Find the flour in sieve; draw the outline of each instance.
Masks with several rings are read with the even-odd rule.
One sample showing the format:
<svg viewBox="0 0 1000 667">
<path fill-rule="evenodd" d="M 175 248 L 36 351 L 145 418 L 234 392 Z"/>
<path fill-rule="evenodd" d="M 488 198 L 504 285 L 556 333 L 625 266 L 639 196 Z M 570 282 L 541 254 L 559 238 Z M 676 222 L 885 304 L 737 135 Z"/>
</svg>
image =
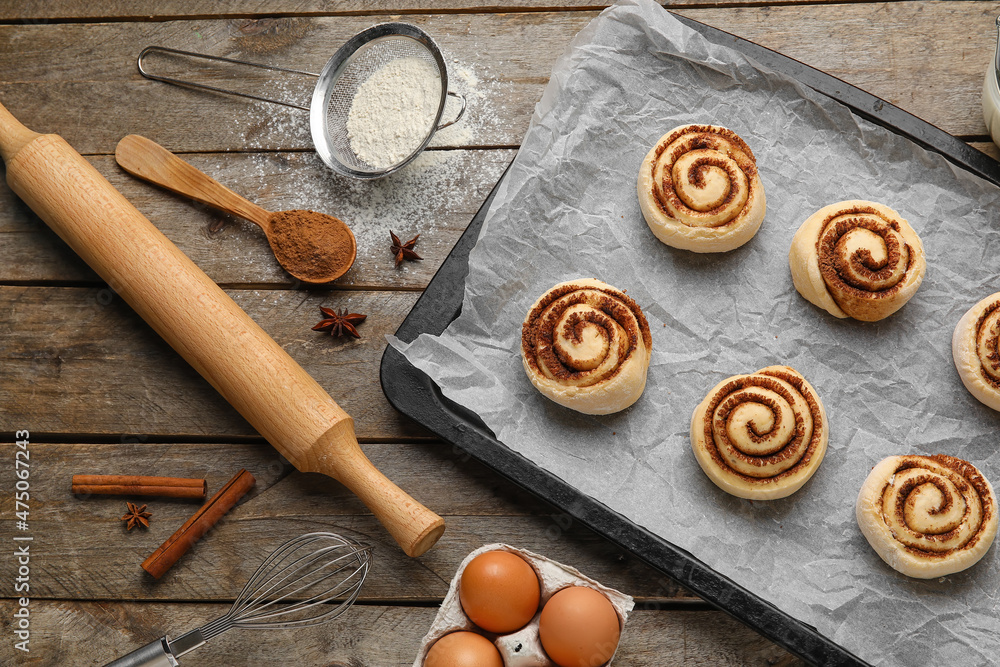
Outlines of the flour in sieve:
<svg viewBox="0 0 1000 667">
<path fill-rule="evenodd" d="M 374 72 L 358 89 L 353 99 L 346 124 L 350 145 L 358 158 L 377 169 L 387 169 L 401 162 L 419 148 L 432 129 L 441 98 L 441 80 L 437 68 L 420 58 L 409 57 L 394 59 Z"/>
</svg>

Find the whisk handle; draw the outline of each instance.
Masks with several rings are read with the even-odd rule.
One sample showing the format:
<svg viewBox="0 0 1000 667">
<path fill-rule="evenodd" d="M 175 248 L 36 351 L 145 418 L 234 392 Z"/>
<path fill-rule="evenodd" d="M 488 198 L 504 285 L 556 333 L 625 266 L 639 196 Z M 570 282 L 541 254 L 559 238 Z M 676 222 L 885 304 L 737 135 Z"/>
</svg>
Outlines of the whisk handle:
<svg viewBox="0 0 1000 667">
<path fill-rule="evenodd" d="M 206 640 L 200 628 L 189 632 L 176 639 L 171 639 L 165 636 L 104 666 L 106 667 L 179 667 L 178 658 L 195 649 L 205 644 Z"/>
<path fill-rule="evenodd" d="M 163 637 L 108 664 L 104 667 L 178 667 L 179 663 L 168 647 L 167 638 Z"/>
</svg>

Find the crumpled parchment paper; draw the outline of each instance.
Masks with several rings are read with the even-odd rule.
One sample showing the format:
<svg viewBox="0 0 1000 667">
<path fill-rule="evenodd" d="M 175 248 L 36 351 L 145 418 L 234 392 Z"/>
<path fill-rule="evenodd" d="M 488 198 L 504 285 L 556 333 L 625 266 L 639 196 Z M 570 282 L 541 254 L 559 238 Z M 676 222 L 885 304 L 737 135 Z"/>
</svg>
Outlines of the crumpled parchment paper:
<svg viewBox="0 0 1000 667">
<path fill-rule="evenodd" d="M 423 335 L 411 344 L 389 341 L 438 383 L 449 398 L 476 411 L 505 445 L 676 545 L 874 665 L 985 664 L 1000 654 L 1000 622 L 997 607 L 1000 566 L 996 546 L 972 569 L 939 580 L 917 581 L 897 574 L 881 561 L 860 533 L 853 513 L 858 490 L 873 465 L 887 455 L 945 453 L 972 461 L 994 483 L 1000 482 L 1000 415 L 977 402 L 963 387 L 951 360 L 950 337 L 959 317 L 978 300 L 1000 289 L 999 189 L 901 137 L 852 115 L 845 107 L 700 36 L 648 0 L 624 0 L 581 31 L 556 66 L 515 161 L 499 190 L 471 259 L 462 315 L 439 337 Z M 705 477 L 690 450 L 689 427 L 692 410 L 717 381 L 773 364 L 789 364 L 813 383 L 828 411 L 831 433 L 828 454 L 814 478 L 789 499 L 751 503 L 725 494 Z M 560 280 L 592 276 L 627 291 L 645 311 L 653 332 L 653 355 L 644 396 L 631 408 L 616 415 L 588 418 L 542 398 L 526 379 L 519 356 L 520 325 L 532 301 Z M 641 158 L 664 132 L 688 122 L 720 124 L 739 133 L 755 152 L 767 197 L 767 215 L 755 239 L 732 253 L 697 255 L 658 243 L 640 214 L 635 188 Z M 876 200 L 902 213 L 924 241 L 928 266 L 924 284 L 904 309 L 877 324 L 836 319 L 799 297 L 792 284 L 786 257 L 794 232 L 807 216 L 828 204 L 847 199 Z"/>
</svg>

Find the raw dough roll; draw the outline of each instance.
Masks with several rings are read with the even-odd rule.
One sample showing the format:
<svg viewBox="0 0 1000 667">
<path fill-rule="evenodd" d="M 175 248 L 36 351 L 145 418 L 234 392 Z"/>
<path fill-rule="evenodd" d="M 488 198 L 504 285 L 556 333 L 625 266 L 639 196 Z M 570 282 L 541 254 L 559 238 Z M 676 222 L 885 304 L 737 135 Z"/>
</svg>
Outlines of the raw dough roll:
<svg viewBox="0 0 1000 667">
<path fill-rule="evenodd" d="M 998 337 L 1000 337 L 1000 291 L 980 301 L 961 318 L 953 333 L 952 350 L 955 366 L 964 385 L 975 398 L 994 410 L 1000 410 L 1000 350 L 998 350 Z"/>
<path fill-rule="evenodd" d="M 880 204 L 866 201 L 846 201 L 824 207 L 808 218 L 794 235 L 789 255 L 789 262 L 794 285 L 804 298 L 839 318 L 849 317 L 864 321 L 877 321 L 890 315 L 903 306 L 915 293 L 923 280 L 925 269 L 924 250 L 920 239 L 905 219 L 893 210 Z"/>
<path fill-rule="evenodd" d="M 644 390 L 652 343 L 649 326 L 638 305 L 621 291 L 598 280 L 580 279 L 558 284 L 541 296 L 530 309 L 522 328 L 521 348 L 523 365 L 530 381 L 542 394 L 561 405 L 586 414 L 608 414 L 622 410 L 635 402 Z"/>
<path fill-rule="evenodd" d="M 946 455 L 922 456 L 889 456 L 874 467 L 861 488 L 856 505 L 856 515 L 860 529 L 876 552 L 889 566 L 907 576 L 924 579 L 940 577 L 966 569 L 980 560 L 992 544 L 997 530 L 996 500 L 991 484 L 971 463 Z"/>
<path fill-rule="evenodd" d="M 694 411 L 691 423 L 691 444 L 699 464 L 713 482 L 728 493 L 742 498 L 765 500 L 785 497 L 797 491 L 815 472 L 822 461 L 827 447 L 829 427 L 824 407 L 812 386 L 797 371 L 785 366 L 770 366 L 750 375 L 736 375 L 716 385 Z"/>
<path fill-rule="evenodd" d="M 684 125 L 665 134 L 647 154 L 640 169 L 637 188 L 640 206 L 647 224 L 659 240 L 670 246 L 702 253 L 727 251 L 741 246 L 752 238 L 762 223 L 766 208 L 765 196 L 752 151 L 737 134 L 725 128 L 711 125 Z"/>
</svg>

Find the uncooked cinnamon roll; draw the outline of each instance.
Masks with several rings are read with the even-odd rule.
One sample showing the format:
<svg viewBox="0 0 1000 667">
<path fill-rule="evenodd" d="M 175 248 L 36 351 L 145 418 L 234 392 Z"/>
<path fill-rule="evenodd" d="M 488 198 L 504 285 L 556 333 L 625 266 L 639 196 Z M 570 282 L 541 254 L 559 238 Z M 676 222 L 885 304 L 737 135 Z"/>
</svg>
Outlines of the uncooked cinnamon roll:
<svg viewBox="0 0 1000 667">
<path fill-rule="evenodd" d="M 637 188 L 640 206 L 647 224 L 660 241 L 670 246 L 702 253 L 727 251 L 741 246 L 752 238 L 762 223 L 766 208 L 764 192 L 752 151 L 737 134 L 725 128 L 711 125 L 684 125 L 665 134 L 647 154 L 640 169 Z"/>
<path fill-rule="evenodd" d="M 521 349 L 523 365 L 530 381 L 542 394 L 561 405 L 586 414 L 611 414 L 632 405 L 641 395 L 645 386 L 652 342 L 649 326 L 638 305 L 621 291 L 598 280 L 581 279 L 560 283 L 549 290 L 531 307 L 522 327 Z"/>
<path fill-rule="evenodd" d="M 691 423 L 691 442 L 694 453 L 703 470 L 714 483 L 728 493 L 742 498 L 767 500 L 785 497 L 797 491 L 816 471 L 823 459 L 828 443 L 828 423 L 824 407 L 813 387 L 797 371 L 785 366 L 771 366 L 749 375 L 736 375 L 716 385 L 694 411 Z"/>
<path fill-rule="evenodd" d="M 890 315 L 903 306 L 919 288 L 925 274 L 925 258 L 921 240 L 907 222 L 897 212 L 881 204 L 865 201 L 845 201 L 824 207 L 808 218 L 794 235 L 789 255 L 789 262 L 794 285 L 804 298 L 839 318 L 849 317 L 863 321 L 877 321 Z"/>
<path fill-rule="evenodd" d="M 997 530 L 996 497 L 988 480 L 969 462 L 946 455 L 922 456 L 890 456 L 875 466 L 863 484 L 857 500 L 856 515 L 860 529 L 879 556 L 894 569 L 910 577 L 926 579 L 943 576 L 964 570 L 980 560 L 992 544 Z"/>
<path fill-rule="evenodd" d="M 994 410 L 1000 410 L 1000 326 L 1000 291 L 982 300 L 975 305 L 961 318 L 954 331 L 952 341 L 952 350 L 955 366 L 964 385 L 975 398 Z"/>
</svg>

